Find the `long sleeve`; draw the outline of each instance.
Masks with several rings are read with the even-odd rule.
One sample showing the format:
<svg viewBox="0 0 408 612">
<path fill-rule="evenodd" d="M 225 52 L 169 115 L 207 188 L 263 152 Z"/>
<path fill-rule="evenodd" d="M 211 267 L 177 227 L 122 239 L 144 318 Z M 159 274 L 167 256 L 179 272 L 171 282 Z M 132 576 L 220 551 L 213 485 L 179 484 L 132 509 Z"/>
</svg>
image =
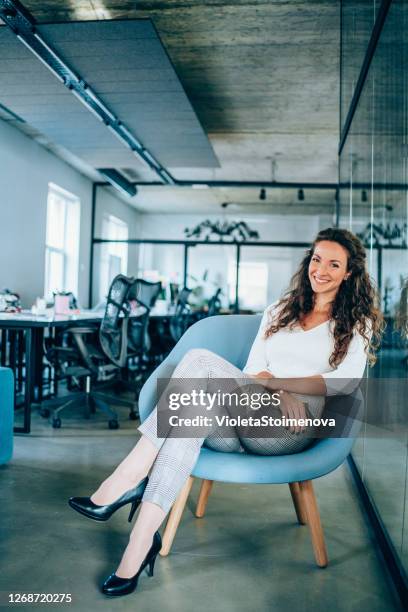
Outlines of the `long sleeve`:
<svg viewBox="0 0 408 612">
<path fill-rule="evenodd" d="M 266 342 L 264 338 L 264 333 L 269 320 L 268 314 L 271 308 L 270 306 L 265 309 L 256 338 L 253 343 L 245 366 L 243 372 L 250 374 L 256 374 L 267 369 L 268 365 L 266 353 Z"/>
<path fill-rule="evenodd" d="M 366 365 L 367 357 L 364 340 L 361 334 L 355 331 L 346 355 L 338 367 L 331 371 L 322 374 L 326 384 L 327 390 L 327 395 L 345 394 L 352 393 L 357 387 L 364 373 Z"/>
</svg>

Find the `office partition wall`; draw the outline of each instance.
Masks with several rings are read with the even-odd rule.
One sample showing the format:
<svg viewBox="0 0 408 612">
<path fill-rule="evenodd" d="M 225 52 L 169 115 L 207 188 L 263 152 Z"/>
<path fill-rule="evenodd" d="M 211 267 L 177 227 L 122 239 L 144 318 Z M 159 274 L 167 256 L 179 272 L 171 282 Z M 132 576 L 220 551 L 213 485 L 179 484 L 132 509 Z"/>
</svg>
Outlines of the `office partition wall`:
<svg viewBox="0 0 408 612">
<path fill-rule="evenodd" d="M 381 306 L 386 318 L 387 326 L 376 367 L 369 371 L 369 376 L 380 378 L 393 389 L 393 380 L 407 377 L 407 308 L 408 261 L 407 238 L 408 206 L 408 46 L 408 2 L 401 0 L 377 2 L 342 0 L 341 126 L 339 224 L 362 235 L 366 245 L 370 272 L 380 286 Z M 407 468 L 408 462 L 407 448 L 408 436 L 406 397 L 397 396 L 384 403 L 380 421 L 375 426 L 366 424 L 362 436 L 356 442 L 353 453 L 354 461 L 367 495 L 371 499 L 378 524 L 384 527 L 384 537 L 389 541 L 396 575 L 399 566 L 401 577 L 408 566 Z M 370 421 L 370 403 L 366 407 Z"/>
</svg>

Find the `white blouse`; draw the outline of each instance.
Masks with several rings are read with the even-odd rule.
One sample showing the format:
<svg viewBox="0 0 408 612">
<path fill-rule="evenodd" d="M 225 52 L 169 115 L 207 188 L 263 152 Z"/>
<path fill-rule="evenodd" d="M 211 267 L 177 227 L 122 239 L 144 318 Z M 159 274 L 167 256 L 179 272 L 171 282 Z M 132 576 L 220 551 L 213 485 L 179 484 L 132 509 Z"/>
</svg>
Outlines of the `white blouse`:
<svg viewBox="0 0 408 612">
<path fill-rule="evenodd" d="M 303 330 L 299 324 L 292 329 L 284 328 L 265 339 L 263 334 L 276 313 L 276 303 L 266 307 L 258 332 L 251 349 L 243 371 L 249 374 L 254 374 L 264 371 L 268 371 L 276 377 L 283 378 L 306 377 L 320 374 L 325 380 L 328 395 L 352 392 L 357 386 L 364 373 L 367 357 L 363 338 L 359 333 L 355 332 L 343 361 L 336 368 L 332 368 L 328 362 L 334 348 L 334 340 L 332 332 L 332 322 L 328 321 L 308 330 Z"/>
</svg>

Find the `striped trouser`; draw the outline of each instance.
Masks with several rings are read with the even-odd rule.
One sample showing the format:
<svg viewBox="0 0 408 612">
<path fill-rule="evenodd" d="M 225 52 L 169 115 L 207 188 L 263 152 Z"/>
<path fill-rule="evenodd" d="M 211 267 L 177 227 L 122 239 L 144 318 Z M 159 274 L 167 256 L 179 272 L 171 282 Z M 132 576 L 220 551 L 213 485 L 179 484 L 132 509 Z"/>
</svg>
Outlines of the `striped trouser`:
<svg viewBox="0 0 408 612">
<path fill-rule="evenodd" d="M 195 466 L 202 445 L 221 452 L 246 452 L 264 455 L 279 455 L 299 452 L 311 443 L 310 428 L 307 433 L 295 434 L 283 427 L 275 438 L 243 438 L 236 429 L 231 427 L 231 437 L 221 437 L 217 430 L 210 432 L 206 438 L 158 438 L 157 433 L 157 409 L 155 408 L 146 420 L 139 426 L 139 431 L 149 439 L 159 450 L 158 454 L 150 472 L 148 484 L 145 490 L 143 500 L 158 504 L 167 514 L 183 485 Z M 221 357 L 205 349 L 193 349 L 188 351 L 172 373 L 172 378 L 185 379 L 207 379 L 222 378 L 242 381 L 250 377 Z M 321 415 L 324 405 L 324 397 L 296 396 L 308 402 L 309 411 L 316 417 Z M 217 406 L 218 411 L 225 410 L 224 415 L 229 413 L 221 406 Z"/>
</svg>

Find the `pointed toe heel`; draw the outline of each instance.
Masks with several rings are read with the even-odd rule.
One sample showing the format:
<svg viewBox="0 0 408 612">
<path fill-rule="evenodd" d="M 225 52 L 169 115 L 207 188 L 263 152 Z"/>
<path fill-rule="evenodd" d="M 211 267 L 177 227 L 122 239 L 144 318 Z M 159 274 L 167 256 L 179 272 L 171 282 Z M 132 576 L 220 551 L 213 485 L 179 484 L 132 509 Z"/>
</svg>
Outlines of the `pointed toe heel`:
<svg viewBox="0 0 408 612">
<path fill-rule="evenodd" d="M 149 576 L 153 576 L 154 567 L 157 556 L 161 549 L 162 545 L 160 534 L 157 531 L 154 535 L 152 545 L 137 573 L 133 577 L 127 578 L 122 578 L 112 574 L 106 579 L 102 586 L 102 593 L 110 597 L 127 595 L 136 590 L 139 578 L 144 569 L 147 568 L 147 572 Z"/>
<path fill-rule="evenodd" d="M 130 490 L 125 492 L 121 497 L 111 504 L 105 505 L 98 505 L 91 501 L 91 497 L 71 497 L 68 501 L 69 506 L 79 513 L 87 517 L 97 521 L 106 521 L 120 508 L 130 503 L 132 503 L 128 521 L 131 522 L 135 512 L 141 501 L 148 479 L 146 476 L 137 486 Z"/>
</svg>

